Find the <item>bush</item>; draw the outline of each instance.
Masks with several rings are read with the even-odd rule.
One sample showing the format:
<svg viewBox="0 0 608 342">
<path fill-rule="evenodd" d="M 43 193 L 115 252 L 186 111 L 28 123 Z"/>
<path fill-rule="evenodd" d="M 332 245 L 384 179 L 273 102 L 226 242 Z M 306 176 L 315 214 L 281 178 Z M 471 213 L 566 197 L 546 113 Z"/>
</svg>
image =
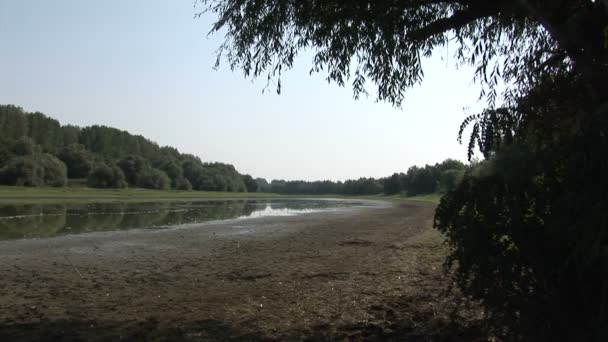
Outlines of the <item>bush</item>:
<svg viewBox="0 0 608 342">
<path fill-rule="evenodd" d="M 186 178 L 182 176 L 178 176 L 178 177 L 174 179 L 173 184 L 172 184 L 174 189 L 178 190 L 182 190 L 189 191 L 193 189 L 191 183 Z"/>
<path fill-rule="evenodd" d="M 54 186 L 58 187 L 63 186 L 67 183 L 67 171 L 65 165 L 59 160 L 53 156 L 48 154 L 34 154 L 30 155 L 16 157 L 10 160 L 7 165 L 0 170 L 0 180 L 3 184 L 25 186 Z"/>
<path fill-rule="evenodd" d="M 138 179 L 141 173 L 149 166 L 146 160 L 139 156 L 135 156 L 131 155 L 126 157 L 118 162 L 117 165 L 122 171 L 125 176 L 127 182 L 131 185 L 135 185 L 138 183 Z"/>
<path fill-rule="evenodd" d="M 89 175 L 87 179 L 87 185 L 94 188 L 123 188 L 127 187 L 127 183 L 125 179 L 125 176 L 121 169 L 115 165 L 109 166 L 105 164 L 97 164 L 92 170 Z"/>
<path fill-rule="evenodd" d="M 167 190 L 171 189 L 171 181 L 167 174 L 160 170 L 152 168 L 148 168 L 141 172 L 139 176 L 137 185 L 142 188 L 153 189 Z"/>
<path fill-rule="evenodd" d="M 48 185 L 56 187 L 61 187 L 67 185 L 67 167 L 62 161 L 55 157 L 49 154 L 42 154 L 37 156 L 37 158 L 43 169 L 43 181 L 44 185 Z"/>
<path fill-rule="evenodd" d="M 65 147 L 64 148 L 59 155 L 59 158 L 66 164 L 69 178 L 86 178 L 91 170 L 93 157 L 90 152 L 85 149 L 84 145 L 78 144 L 72 144 Z"/>
</svg>

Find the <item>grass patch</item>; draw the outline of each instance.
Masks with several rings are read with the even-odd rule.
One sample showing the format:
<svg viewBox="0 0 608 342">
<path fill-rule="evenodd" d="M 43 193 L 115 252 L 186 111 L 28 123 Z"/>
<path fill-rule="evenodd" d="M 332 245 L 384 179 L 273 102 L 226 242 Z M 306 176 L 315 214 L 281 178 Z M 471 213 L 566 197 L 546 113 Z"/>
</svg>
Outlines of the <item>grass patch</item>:
<svg viewBox="0 0 608 342">
<path fill-rule="evenodd" d="M 59 202 L 123 201 L 128 200 L 136 200 L 141 201 L 152 200 L 156 201 L 161 200 L 236 199 L 274 198 L 283 196 L 274 194 L 256 193 L 221 192 L 199 191 L 155 190 L 137 188 L 121 189 L 99 189 L 84 187 L 60 187 L 62 188 L 42 187 L 0 186 L 0 201 L 5 202 L 18 203 Z"/>
<path fill-rule="evenodd" d="M 404 200 L 421 201 L 434 203 L 438 204 L 443 195 L 444 194 L 438 193 L 433 193 L 431 194 L 426 194 L 414 196 L 398 195 L 386 196 L 380 197 L 383 198 L 389 199 Z"/>
<path fill-rule="evenodd" d="M 403 195 L 385 196 L 381 195 L 373 196 L 318 195 L 284 195 L 269 193 L 250 193 L 203 191 L 154 190 L 138 188 L 118 189 L 99 189 L 71 184 L 67 187 L 32 187 L 10 186 L 0 186 L 0 202 L 21 203 L 68 202 L 123 201 L 127 200 L 148 201 L 177 200 L 237 199 L 297 198 L 332 198 L 355 199 L 388 200 L 411 200 L 438 203 L 442 194 L 432 194 L 409 197 Z"/>
</svg>

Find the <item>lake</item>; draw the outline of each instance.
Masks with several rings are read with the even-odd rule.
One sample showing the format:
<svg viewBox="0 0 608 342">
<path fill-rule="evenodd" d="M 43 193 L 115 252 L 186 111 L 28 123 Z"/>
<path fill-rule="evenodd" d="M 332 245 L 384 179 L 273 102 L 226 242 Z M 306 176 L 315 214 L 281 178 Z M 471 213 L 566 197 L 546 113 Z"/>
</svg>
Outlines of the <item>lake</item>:
<svg viewBox="0 0 608 342">
<path fill-rule="evenodd" d="M 51 204 L 22 204 L 18 205 L 0 204 L 0 240 L 7 240 L 29 238 L 42 238 L 81 233 L 135 229 L 159 229 L 198 224 L 211 221 L 276 216 L 287 216 L 324 211 L 333 211 L 368 205 L 366 201 L 357 201 L 330 199 L 271 199 L 269 200 L 215 200 L 186 202 L 182 201 L 168 202 L 126 202 L 71 204 L 73 203 Z"/>
</svg>

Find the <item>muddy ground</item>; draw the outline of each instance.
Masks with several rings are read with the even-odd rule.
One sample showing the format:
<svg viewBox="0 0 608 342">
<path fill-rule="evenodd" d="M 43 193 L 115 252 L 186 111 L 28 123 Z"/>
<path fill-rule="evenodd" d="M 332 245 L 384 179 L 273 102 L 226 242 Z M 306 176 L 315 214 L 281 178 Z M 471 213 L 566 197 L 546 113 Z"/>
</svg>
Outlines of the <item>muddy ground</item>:
<svg viewBox="0 0 608 342">
<path fill-rule="evenodd" d="M 82 340 L 169 340 L 209 341 L 240 340 L 370 340 L 419 341 L 463 341 L 480 340 L 479 309 L 466 306 L 457 294 L 446 294 L 447 280 L 441 268 L 445 252 L 440 235 L 431 229 L 434 205 L 421 202 L 405 202 L 397 204 L 355 210 L 213 223 L 191 228 L 87 234 L 47 239 L 0 242 L 0 341 L 41 340 L 77 341 Z"/>
</svg>

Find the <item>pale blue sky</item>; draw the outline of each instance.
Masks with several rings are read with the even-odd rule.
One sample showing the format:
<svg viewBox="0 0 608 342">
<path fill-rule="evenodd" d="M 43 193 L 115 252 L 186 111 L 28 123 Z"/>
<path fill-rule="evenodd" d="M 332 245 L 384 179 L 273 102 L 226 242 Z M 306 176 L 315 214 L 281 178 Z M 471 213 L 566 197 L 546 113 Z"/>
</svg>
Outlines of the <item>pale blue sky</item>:
<svg viewBox="0 0 608 342">
<path fill-rule="evenodd" d="M 270 179 L 326 179 L 341 180 L 365 176 L 382 177 L 416 164 L 434 163 L 449 157 L 463 160 L 466 155 L 465 147 L 456 142 L 457 129 L 466 114 L 462 107 L 479 108 L 477 87 L 471 84 L 472 69 L 455 70 L 452 58 L 446 64 L 444 50 L 425 62 L 425 82 L 408 92 L 401 110 L 384 103 L 376 103 L 374 97 L 353 101 L 351 89 L 326 84 L 323 74 L 309 76 L 311 60 L 304 55 L 283 79 L 283 91 L 280 96 L 269 90 L 263 94 L 264 80 L 252 82 L 225 66 L 214 72 L 215 50 L 222 40 L 220 36 L 207 37 L 212 18 L 192 19 L 196 11 L 191 0 L 112 0 L 96 1 L 74 0 L 0 0 L 0 104 L 16 104 L 28 111 L 41 111 L 64 123 L 80 125 L 104 124 L 146 136 L 159 144 L 177 147 L 180 151 L 198 155 L 205 161 L 220 161 L 234 164 L 240 172 Z"/>
</svg>

